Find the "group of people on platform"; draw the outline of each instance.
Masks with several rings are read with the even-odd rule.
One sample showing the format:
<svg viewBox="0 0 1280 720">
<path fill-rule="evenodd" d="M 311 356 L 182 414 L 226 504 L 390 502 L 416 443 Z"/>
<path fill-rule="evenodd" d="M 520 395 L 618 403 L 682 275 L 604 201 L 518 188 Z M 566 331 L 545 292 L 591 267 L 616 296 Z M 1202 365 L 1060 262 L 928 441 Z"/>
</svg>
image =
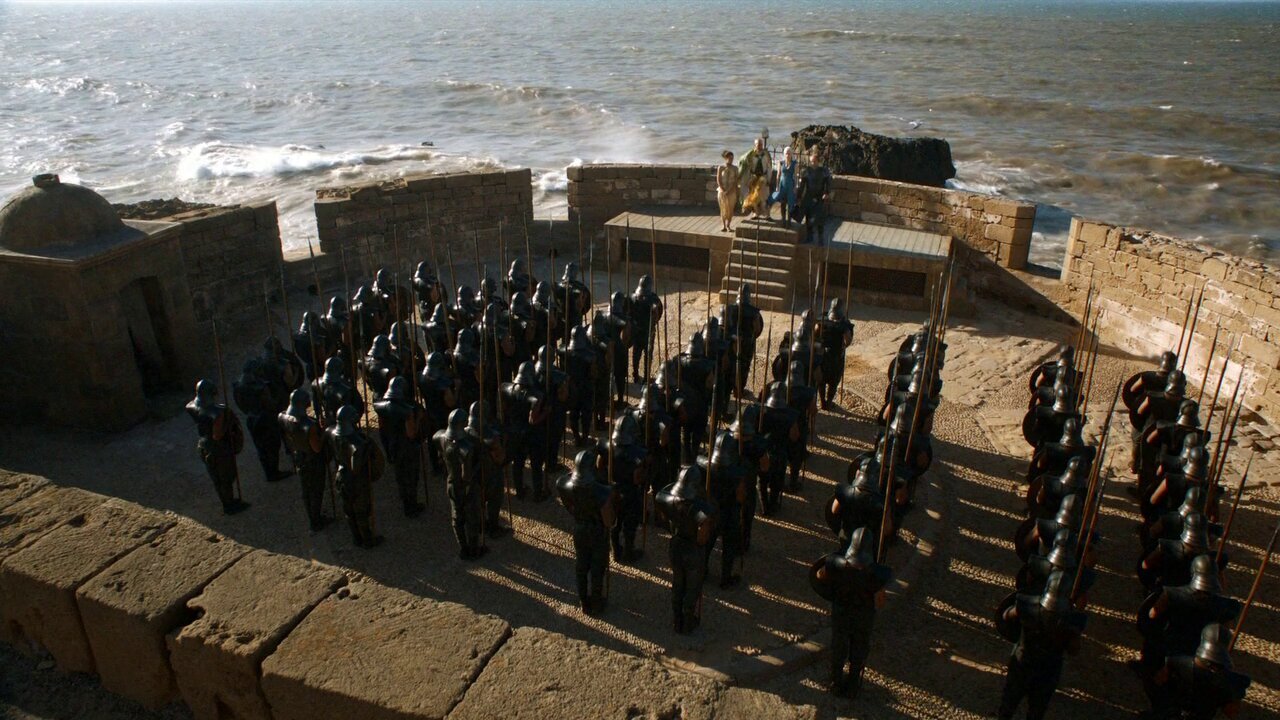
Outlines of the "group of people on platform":
<svg viewBox="0 0 1280 720">
<path fill-rule="evenodd" d="M 735 165 L 735 154 L 727 149 L 721 153 L 723 164 L 716 167 L 717 198 L 723 231 L 730 233 L 734 216 L 740 210 L 755 219 L 770 220 L 773 206 L 779 204 L 782 224 L 789 226 L 793 222 L 802 223 L 804 228 L 803 242 L 823 244 L 827 207 L 832 191 L 832 175 L 821 162 L 820 148 L 816 146 L 809 149 L 805 163 L 802 167 L 791 146 L 784 148 L 782 159 L 775 169 L 772 154 L 761 136 Z"/>
</svg>

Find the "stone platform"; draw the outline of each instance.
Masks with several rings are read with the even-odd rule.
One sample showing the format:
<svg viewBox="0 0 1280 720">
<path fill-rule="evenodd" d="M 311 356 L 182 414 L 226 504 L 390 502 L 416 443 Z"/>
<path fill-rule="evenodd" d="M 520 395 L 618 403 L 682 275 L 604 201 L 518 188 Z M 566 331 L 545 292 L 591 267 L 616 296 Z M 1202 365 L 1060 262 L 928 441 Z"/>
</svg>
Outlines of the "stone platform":
<svg viewBox="0 0 1280 720">
<path fill-rule="evenodd" d="M 723 232 L 718 214 L 706 207 L 663 206 L 623 212 L 605 223 L 606 238 L 615 273 L 629 255 L 634 277 L 656 268 L 661 278 L 691 283 L 695 289 L 711 283 L 718 288 L 722 302 L 730 302 L 744 278 L 754 286 L 757 304 L 766 310 L 787 311 L 794 300 L 798 308 L 807 307 L 815 282 L 826 287 L 824 298 L 844 297 L 847 283 L 851 298 L 859 303 L 904 309 L 926 309 L 931 279 L 940 275 L 951 253 L 952 239 L 948 235 L 829 217 L 821 244 L 804 244 L 802 226 L 779 221 L 735 218 L 732 233 Z"/>
</svg>

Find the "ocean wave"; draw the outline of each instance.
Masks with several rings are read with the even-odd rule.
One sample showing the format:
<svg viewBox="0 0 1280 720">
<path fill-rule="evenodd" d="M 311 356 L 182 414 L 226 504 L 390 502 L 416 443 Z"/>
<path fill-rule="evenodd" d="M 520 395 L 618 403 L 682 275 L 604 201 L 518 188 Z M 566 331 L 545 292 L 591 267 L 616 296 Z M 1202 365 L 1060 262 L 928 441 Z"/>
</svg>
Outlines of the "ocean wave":
<svg viewBox="0 0 1280 720">
<path fill-rule="evenodd" d="M 49 94 L 65 97 L 76 94 L 90 94 L 113 103 L 119 103 L 119 95 L 108 82 L 85 76 L 30 78 L 13 85 L 18 88 L 43 94 Z"/>
<path fill-rule="evenodd" d="M 783 33 L 785 37 L 805 39 L 862 41 L 928 45 L 955 45 L 966 46 L 986 43 L 985 39 L 970 35 L 956 34 L 922 34 L 824 28 L 825 29 L 795 30 L 787 30 Z"/>
<path fill-rule="evenodd" d="M 272 147 L 214 142 L 207 142 L 190 147 L 183 152 L 177 166 L 177 180 L 184 181 L 229 178 L 284 177 L 411 160 L 429 160 L 435 155 L 434 151 L 426 148 L 400 145 L 379 147 L 369 151 L 329 151 L 319 147 L 294 144 Z"/>
</svg>

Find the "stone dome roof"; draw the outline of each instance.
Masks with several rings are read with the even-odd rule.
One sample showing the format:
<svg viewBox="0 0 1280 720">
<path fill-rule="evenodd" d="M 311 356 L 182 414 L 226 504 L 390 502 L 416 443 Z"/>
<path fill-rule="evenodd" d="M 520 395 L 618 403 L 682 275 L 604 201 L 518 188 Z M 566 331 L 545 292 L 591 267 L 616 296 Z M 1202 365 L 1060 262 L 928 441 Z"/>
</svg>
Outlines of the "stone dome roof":
<svg viewBox="0 0 1280 720">
<path fill-rule="evenodd" d="M 38 175 L 33 180 L 33 185 L 11 196 L 0 209 L 0 248 L 20 253 L 34 253 L 44 249 L 61 249 L 90 243 L 95 240 L 121 233 L 126 227 L 108 201 L 96 192 L 80 185 L 61 183 L 56 175 Z"/>
</svg>

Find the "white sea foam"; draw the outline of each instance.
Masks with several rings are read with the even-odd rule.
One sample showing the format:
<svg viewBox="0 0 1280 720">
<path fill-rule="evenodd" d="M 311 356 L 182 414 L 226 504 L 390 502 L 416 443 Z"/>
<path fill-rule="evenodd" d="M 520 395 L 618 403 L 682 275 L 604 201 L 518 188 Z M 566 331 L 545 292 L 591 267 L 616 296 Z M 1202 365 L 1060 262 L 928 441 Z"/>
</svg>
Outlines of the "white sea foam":
<svg viewBox="0 0 1280 720">
<path fill-rule="evenodd" d="M 406 146 L 386 146 L 363 152 L 334 152 L 310 146 L 293 144 L 276 147 L 264 147 L 216 142 L 207 142 L 193 146 L 184 152 L 176 170 L 178 180 L 205 180 L 219 178 L 245 178 L 293 175 L 326 171 L 357 166 L 375 165 L 404 160 L 429 160 L 435 152 L 426 148 Z"/>
</svg>

